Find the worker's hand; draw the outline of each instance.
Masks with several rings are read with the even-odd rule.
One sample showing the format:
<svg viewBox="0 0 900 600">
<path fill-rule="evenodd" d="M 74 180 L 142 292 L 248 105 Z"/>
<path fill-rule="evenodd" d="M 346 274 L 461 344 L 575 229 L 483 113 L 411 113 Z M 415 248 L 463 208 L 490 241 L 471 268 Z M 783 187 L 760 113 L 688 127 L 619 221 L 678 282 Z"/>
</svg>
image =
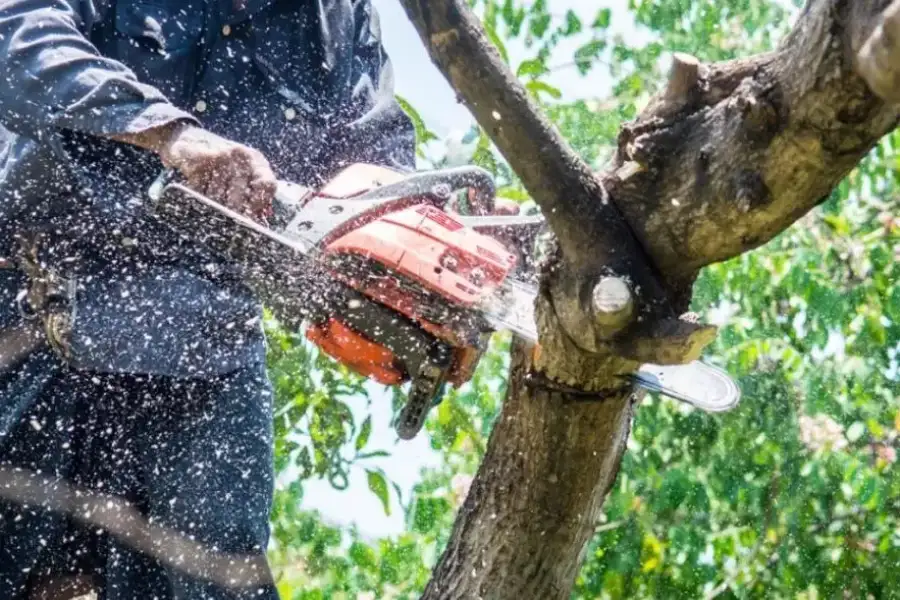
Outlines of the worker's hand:
<svg viewBox="0 0 900 600">
<path fill-rule="evenodd" d="M 179 122 L 133 134 L 116 134 L 109 137 L 147 149 L 157 154 L 166 167 L 175 169 L 184 176 L 189 187 L 239 212 L 256 217 L 262 217 L 268 212 L 277 187 L 277 180 L 266 158 L 257 150 L 228 140 L 194 125 Z"/>
<path fill-rule="evenodd" d="M 257 217 L 264 216 L 269 209 L 277 187 L 277 180 L 266 158 L 257 150 L 228 140 L 198 127 L 187 125 L 179 128 L 159 147 L 158 154 L 165 165 L 178 171 L 184 176 L 189 187 L 239 212 Z"/>
</svg>

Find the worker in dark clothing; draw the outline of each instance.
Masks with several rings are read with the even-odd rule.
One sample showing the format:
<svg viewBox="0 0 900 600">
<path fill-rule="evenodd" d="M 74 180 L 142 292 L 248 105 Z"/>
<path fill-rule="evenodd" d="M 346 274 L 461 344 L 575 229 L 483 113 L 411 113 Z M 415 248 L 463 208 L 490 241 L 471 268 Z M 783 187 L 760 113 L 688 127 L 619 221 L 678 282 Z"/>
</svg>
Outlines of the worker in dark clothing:
<svg viewBox="0 0 900 600">
<path fill-rule="evenodd" d="M 92 586 L 105 599 L 277 598 L 264 558 L 269 538 L 268 517 L 273 489 L 271 392 L 265 371 L 261 307 L 225 264 L 145 218 L 146 189 L 165 166 L 178 170 L 192 187 L 240 211 L 256 215 L 267 208 L 278 178 L 316 187 L 347 163 L 368 162 L 407 170 L 414 167 L 414 129 L 394 99 L 391 71 L 370 0 L 5 0 L 0 3 L 0 271 L 0 598 L 64 597 L 58 590 Z M 112 504 L 89 505 L 87 491 L 123 502 L 156 531 L 173 532 L 228 562 L 204 566 L 203 555 L 153 534 L 127 536 L 99 517 Z M 255 560 L 264 566 L 252 585 L 230 585 Z M 22 493 L 42 488 L 51 499 Z M 123 530 L 133 534 L 140 518 Z"/>
</svg>

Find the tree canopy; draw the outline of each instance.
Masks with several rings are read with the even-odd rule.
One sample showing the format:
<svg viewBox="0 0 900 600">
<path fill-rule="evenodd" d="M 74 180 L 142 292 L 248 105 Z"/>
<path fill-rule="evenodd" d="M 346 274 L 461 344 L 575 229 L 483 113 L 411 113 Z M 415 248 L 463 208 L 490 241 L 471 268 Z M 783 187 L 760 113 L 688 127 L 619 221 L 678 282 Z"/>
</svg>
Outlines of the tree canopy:
<svg viewBox="0 0 900 600">
<path fill-rule="evenodd" d="M 742 242 L 745 253 L 703 266 L 695 281 L 682 273 L 664 283 L 674 290 L 690 279 L 690 308 L 719 329 L 717 339 L 704 350 L 705 359 L 735 375 L 743 391 L 743 403 L 729 414 L 711 415 L 650 395 L 635 408 L 633 425 L 615 482 L 598 513 L 575 578 L 572 598 L 825 597 L 900 597 L 892 571 L 900 556 L 900 479 L 896 464 L 900 417 L 898 350 L 900 346 L 900 222 L 895 221 L 899 134 L 889 132 L 871 150 L 850 139 L 844 151 L 856 166 L 823 198 L 809 198 L 791 226 L 768 240 Z M 299 509 L 306 482 L 321 477 L 342 488 L 350 464 L 362 464 L 384 451 L 369 444 L 371 420 L 356 426 L 352 410 L 366 404 L 372 388 L 315 351 L 297 334 L 270 321 L 270 373 L 277 392 L 277 467 L 286 483 L 278 492 L 273 519 L 274 544 L 270 552 L 284 598 L 419 598 L 451 538 L 451 530 L 485 454 L 510 384 L 510 336 L 498 334 L 472 383 L 453 391 L 427 422 L 426 431 L 443 464 L 423 474 L 411 498 L 403 498 L 409 530 L 401 536 L 370 541 Z M 615 14 L 601 6 L 592 16 L 555 9 L 553 0 L 480 0 L 472 5 L 488 37 L 506 62 L 511 39 L 525 44 L 531 56 L 508 66 L 569 145 L 598 173 L 622 160 L 621 135 L 651 110 L 656 118 L 671 118 L 650 100 L 665 92 L 673 52 L 688 53 L 705 65 L 769 54 L 794 26 L 789 42 L 801 44 L 798 24 L 815 12 L 814 5 L 772 0 L 630 0 L 628 14 Z M 533 196 L 484 128 L 478 127 L 471 161 L 496 173 L 504 196 L 527 202 Z M 569 102 L 548 80 L 560 64 L 594 76 L 600 72 L 614 81 L 611 96 Z M 374 468 L 368 473 L 369 492 L 352 488 L 347 494 L 373 493 L 385 502 L 399 492 L 384 473 Z M 650 41 L 640 43 L 609 33 L 612 18 L 631 18 Z M 423 159 L 436 138 L 408 103 L 403 104 L 416 121 Z M 572 36 L 588 40 L 563 61 L 553 49 Z M 686 123 L 698 113 L 692 108 L 679 118 Z M 790 176 L 805 179 L 802 164 Z M 861 118 L 878 119 L 870 106 Z M 394 392 L 397 407 L 403 391 Z"/>
</svg>

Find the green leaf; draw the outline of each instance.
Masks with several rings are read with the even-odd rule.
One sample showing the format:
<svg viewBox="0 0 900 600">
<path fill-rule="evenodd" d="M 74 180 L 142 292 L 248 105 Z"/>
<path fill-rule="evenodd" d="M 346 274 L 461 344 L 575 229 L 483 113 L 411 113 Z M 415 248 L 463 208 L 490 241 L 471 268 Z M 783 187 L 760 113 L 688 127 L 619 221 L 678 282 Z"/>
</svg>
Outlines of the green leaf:
<svg viewBox="0 0 900 600">
<path fill-rule="evenodd" d="M 542 81 L 536 80 L 526 82 L 525 87 L 537 97 L 541 92 L 546 93 L 555 99 L 559 99 L 563 96 L 560 90 Z"/>
<path fill-rule="evenodd" d="M 433 530 L 437 522 L 452 509 L 446 499 L 437 497 L 420 496 L 416 498 L 412 519 L 411 529 L 418 533 L 427 533 Z"/>
<path fill-rule="evenodd" d="M 604 8 L 599 10 L 592 24 L 592 28 L 597 29 L 606 29 L 610 26 L 611 20 L 611 8 Z"/>
<path fill-rule="evenodd" d="M 544 61 L 538 58 L 523 61 L 519 66 L 517 70 L 517 76 L 519 77 L 528 76 L 537 77 L 548 72 L 547 68 Z"/>
<path fill-rule="evenodd" d="M 574 35 L 582 31 L 583 28 L 581 20 L 573 10 L 569 9 L 566 14 L 566 22 L 563 31 L 563 35 L 568 36 Z"/>
<path fill-rule="evenodd" d="M 479 130 L 479 140 L 474 154 L 472 158 L 472 164 L 483 168 L 489 171 L 496 177 L 498 170 L 498 163 L 491 149 L 490 142 L 490 138 L 481 130 Z"/>
<path fill-rule="evenodd" d="M 497 189 L 497 196 L 505 199 L 514 200 L 521 203 L 530 200 L 529 194 L 524 190 L 517 186 L 505 186 Z"/>
<path fill-rule="evenodd" d="M 417 143 L 421 145 L 429 141 L 438 139 L 436 135 L 427 128 L 421 116 L 410 103 L 399 95 L 394 96 L 401 108 L 410 118 L 415 129 Z"/>
<path fill-rule="evenodd" d="M 574 59 L 576 66 L 581 74 L 587 73 L 593 64 L 607 47 L 607 42 L 604 40 L 594 40 L 584 45 L 577 49 L 574 55 Z"/>
<path fill-rule="evenodd" d="M 529 30 L 532 36 L 537 39 L 541 39 L 546 33 L 551 23 L 551 16 L 548 14 L 541 14 L 532 18 L 530 22 Z"/>
<path fill-rule="evenodd" d="M 360 542 L 353 542 L 348 551 L 348 555 L 353 563 L 362 567 L 375 568 L 378 563 L 377 555 L 373 549 Z"/>
<path fill-rule="evenodd" d="M 386 451 L 382 450 L 376 450 L 378 451 L 366 452 L 357 454 L 356 458 L 361 460 L 370 458 L 389 457 L 390 453 Z"/>
<path fill-rule="evenodd" d="M 686 498 L 690 489 L 690 480 L 687 474 L 681 469 L 671 469 L 666 472 L 656 498 L 657 510 L 667 511 L 676 510 Z"/>
<path fill-rule="evenodd" d="M 368 487 L 379 499 L 382 503 L 384 511 L 387 516 L 391 515 L 389 490 L 387 482 L 382 472 L 374 470 L 366 470 L 367 475 Z"/>
<path fill-rule="evenodd" d="M 372 428 L 372 418 L 370 414 L 364 421 L 359 434 L 356 439 L 355 446 L 356 450 L 358 451 L 365 447 L 371 434 Z"/>
<path fill-rule="evenodd" d="M 519 35 L 523 23 L 526 17 L 526 12 L 524 8 L 515 8 L 513 0 L 505 0 L 501 12 L 503 18 L 509 29 L 510 37 L 513 38 Z"/>
<path fill-rule="evenodd" d="M 509 56 L 506 47 L 504 43 L 497 33 L 495 28 L 485 22 L 484 29 L 491 41 L 497 49 L 505 63 L 509 65 Z"/>
</svg>

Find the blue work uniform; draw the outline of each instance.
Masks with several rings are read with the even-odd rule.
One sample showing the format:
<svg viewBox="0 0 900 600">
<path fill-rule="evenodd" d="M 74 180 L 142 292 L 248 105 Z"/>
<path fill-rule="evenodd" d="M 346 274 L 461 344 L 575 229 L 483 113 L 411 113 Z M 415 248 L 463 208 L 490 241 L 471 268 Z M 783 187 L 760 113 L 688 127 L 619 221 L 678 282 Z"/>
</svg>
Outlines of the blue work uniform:
<svg viewBox="0 0 900 600">
<path fill-rule="evenodd" d="M 175 530 L 227 556 L 261 556 L 266 549 L 272 489 L 271 391 L 266 377 L 260 303 L 231 274 L 228 265 L 146 218 L 146 190 L 162 167 L 157 156 L 103 136 L 139 132 L 177 122 L 193 123 L 262 151 L 279 178 L 315 186 L 349 163 L 368 162 L 408 170 L 414 167 L 414 129 L 394 98 L 391 66 L 380 40 L 377 18 L 369 0 L 4 0 L 0 5 L 0 256 L 12 256 L 16 232 L 38 230 L 47 234 L 45 256 L 78 283 L 68 363 L 43 344 L 0 376 L 0 598 L 17 599 L 39 578 L 64 571 L 98 575 L 104 598 L 275 598 L 273 586 L 231 589 L 216 578 L 149 554 L 102 528 L 81 526 L 33 501 L 24 506 L 3 474 L 17 468 L 126 499 L 154 525 Z M 0 331 L 21 322 L 18 298 L 27 281 L 17 270 L 0 269 Z"/>
</svg>

